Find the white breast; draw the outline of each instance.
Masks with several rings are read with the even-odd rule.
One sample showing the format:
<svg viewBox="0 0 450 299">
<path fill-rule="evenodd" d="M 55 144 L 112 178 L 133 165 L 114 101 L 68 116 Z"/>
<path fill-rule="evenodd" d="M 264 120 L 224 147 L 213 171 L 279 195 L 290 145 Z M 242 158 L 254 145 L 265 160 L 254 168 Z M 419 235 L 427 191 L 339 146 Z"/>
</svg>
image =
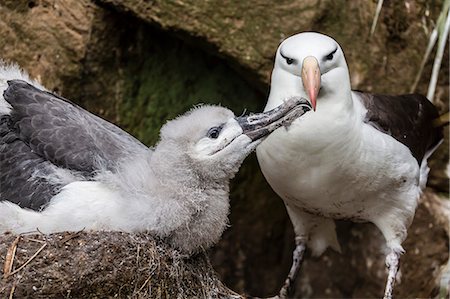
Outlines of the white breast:
<svg viewBox="0 0 450 299">
<path fill-rule="evenodd" d="M 310 112 L 295 122 L 287 129 L 281 128 L 270 135 L 257 149 L 257 155 L 263 173 L 270 185 L 286 203 L 295 205 L 310 213 L 337 219 L 342 218 L 365 221 L 370 221 L 377 208 L 381 213 L 388 202 L 395 206 L 398 197 L 411 193 L 416 194 L 412 198 L 416 199 L 420 191 L 418 184 L 419 168 L 408 148 L 391 137 L 362 122 L 364 111 L 356 102 L 353 111 L 342 110 L 336 113 L 328 111 Z M 406 202 L 409 210 L 415 207 L 415 202 Z"/>
</svg>

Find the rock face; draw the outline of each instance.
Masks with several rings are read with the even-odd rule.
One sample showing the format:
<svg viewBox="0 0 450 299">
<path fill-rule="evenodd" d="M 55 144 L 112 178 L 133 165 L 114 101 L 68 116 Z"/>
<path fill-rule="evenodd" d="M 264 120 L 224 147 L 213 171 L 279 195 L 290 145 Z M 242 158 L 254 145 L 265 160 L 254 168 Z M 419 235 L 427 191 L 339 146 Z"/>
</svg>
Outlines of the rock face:
<svg viewBox="0 0 450 299">
<path fill-rule="evenodd" d="M 116 123 L 149 145 L 154 144 L 160 127 L 166 120 L 172 118 L 198 103 L 221 103 L 238 113 L 246 108 L 251 111 L 261 110 L 265 104 L 274 52 L 281 40 L 294 33 L 311 29 L 332 35 L 343 46 L 349 66 L 353 87 L 380 93 L 407 93 L 412 85 L 428 40 L 428 33 L 440 10 L 426 1 L 385 1 L 375 34 L 370 39 L 369 32 L 376 4 L 372 1 L 305 1 L 272 3 L 254 0 L 224 5 L 221 1 L 105 0 L 92 1 L 46 0 L 0 0 L 0 58 L 18 63 L 47 87 Z M 277 292 L 289 268 L 293 243 L 293 232 L 283 205 L 264 180 L 253 156 L 248 159 L 234 181 L 231 197 L 230 227 L 219 244 L 210 254 L 213 266 L 227 285 L 239 292 L 261 296 L 273 295 Z M 297 282 L 296 295 L 310 297 L 381 296 L 385 277 L 380 236 L 373 226 L 340 222 L 338 228 L 343 255 L 328 251 L 320 260 L 308 257 Z M 439 269 L 448 257 L 448 235 L 439 219 L 449 209 L 448 201 L 434 198 L 431 189 L 420 208 L 405 245 L 407 251 L 402 260 L 403 277 L 398 289 L 398 296 L 429 296 Z M 448 162 L 448 128 L 445 143 L 433 157 L 429 185 L 436 191 L 448 193 L 448 178 L 444 171 Z M 448 111 L 449 86 L 448 60 L 443 59 L 435 101 L 442 111 Z M 432 65 L 429 61 L 416 91 L 425 94 Z"/>
<path fill-rule="evenodd" d="M 99 9 L 88 0 L 74 1 L 67 0 L 57 1 L 26 1 L 0 0 L 0 47 L 1 51 L 0 58 L 18 63 L 34 77 L 45 83 L 48 89 L 57 91 L 66 94 L 68 83 L 79 78 L 83 68 L 83 60 L 85 56 L 95 13 Z"/>
</svg>

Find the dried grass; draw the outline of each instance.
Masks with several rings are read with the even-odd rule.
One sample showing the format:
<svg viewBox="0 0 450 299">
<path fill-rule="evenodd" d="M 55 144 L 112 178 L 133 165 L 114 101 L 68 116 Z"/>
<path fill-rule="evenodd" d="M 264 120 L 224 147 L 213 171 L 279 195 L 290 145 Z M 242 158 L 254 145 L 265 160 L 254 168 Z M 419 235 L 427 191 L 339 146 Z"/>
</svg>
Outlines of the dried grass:
<svg viewBox="0 0 450 299">
<path fill-rule="evenodd" d="M 130 298 L 212 298 L 232 297 L 240 298 L 240 296 L 227 288 L 220 282 L 206 255 L 202 253 L 192 257 L 185 256 L 161 242 L 145 234 L 129 234 L 117 232 L 97 232 L 93 233 L 80 232 L 76 233 L 63 233 L 47 235 L 39 234 L 30 234 L 21 236 L 7 235 L 0 236 L 0 263 L 4 265 L 4 271 L 0 284 L 0 298 L 18 298 L 26 297 L 41 298 L 103 298 L 107 297 Z"/>
</svg>

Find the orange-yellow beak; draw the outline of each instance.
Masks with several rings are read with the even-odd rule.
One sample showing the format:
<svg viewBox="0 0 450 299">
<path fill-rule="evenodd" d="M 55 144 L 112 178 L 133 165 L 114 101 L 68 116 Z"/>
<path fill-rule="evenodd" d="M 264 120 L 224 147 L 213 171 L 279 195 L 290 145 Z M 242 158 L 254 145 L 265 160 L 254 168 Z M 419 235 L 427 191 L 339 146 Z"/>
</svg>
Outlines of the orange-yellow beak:
<svg viewBox="0 0 450 299">
<path fill-rule="evenodd" d="M 318 94 L 320 89 L 321 81 L 321 75 L 320 70 L 317 59 L 312 56 L 307 56 L 303 61 L 303 63 L 301 75 L 304 87 L 309 97 L 312 106 L 314 111 L 316 110 L 316 103 Z"/>
</svg>

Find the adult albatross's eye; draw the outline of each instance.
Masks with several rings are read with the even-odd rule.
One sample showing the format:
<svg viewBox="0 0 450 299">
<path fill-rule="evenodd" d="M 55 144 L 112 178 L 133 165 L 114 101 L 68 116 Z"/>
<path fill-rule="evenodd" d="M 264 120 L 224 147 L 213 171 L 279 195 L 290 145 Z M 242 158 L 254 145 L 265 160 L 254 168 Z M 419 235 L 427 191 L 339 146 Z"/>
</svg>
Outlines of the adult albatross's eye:
<svg viewBox="0 0 450 299">
<path fill-rule="evenodd" d="M 207 134 L 207 137 L 213 139 L 217 139 L 220 134 L 222 127 L 214 127 L 210 129 L 209 130 Z"/>
<path fill-rule="evenodd" d="M 336 49 L 327 55 L 325 56 L 325 60 L 331 61 L 331 59 L 332 61 L 335 53 L 336 53 L 337 49 L 336 47 Z"/>
<path fill-rule="evenodd" d="M 284 55 L 280 52 L 280 55 L 285 59 L 287 64 L 290 65 L 294 63 L 295 61 L 295 59 L 291 58 L 288 57 Z"/>
</svg>

